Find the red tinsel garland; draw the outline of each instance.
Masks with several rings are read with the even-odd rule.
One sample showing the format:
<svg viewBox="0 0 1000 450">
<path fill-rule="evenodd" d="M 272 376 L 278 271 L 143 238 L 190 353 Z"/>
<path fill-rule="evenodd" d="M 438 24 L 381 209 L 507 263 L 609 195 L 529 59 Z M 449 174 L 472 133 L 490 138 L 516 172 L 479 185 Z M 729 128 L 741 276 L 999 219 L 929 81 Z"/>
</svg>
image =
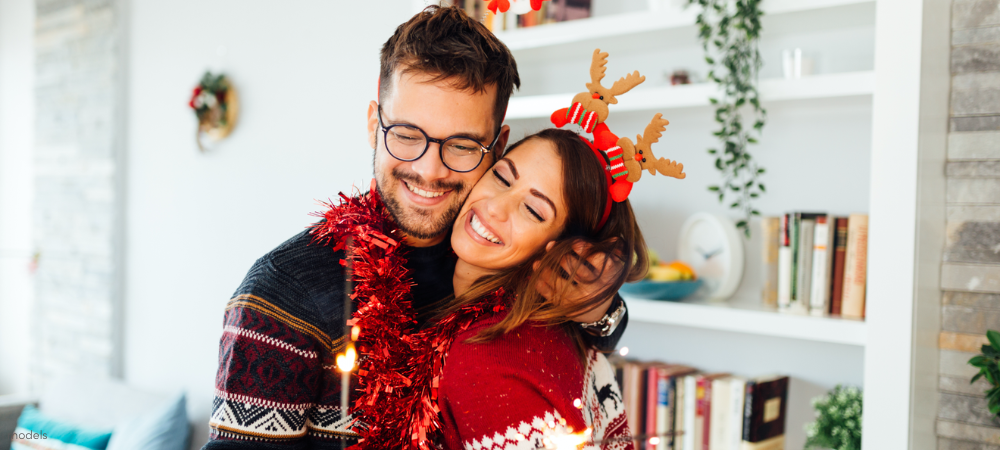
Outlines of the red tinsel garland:
<svg viewBox="0 0 1000 450">
<path fill-rule="evenodd" d="M 312 226 L 313 241 L 333 246 L 334 251 L 344 249 L 347 238 L 353 238 L 353 245 L 344 255 L 352 261 L 354 288 L 352 296 L 359 306 L 351 321 L 361 329 L 356 345 L 361 358 L 358 370 L 359 394 L 350 412 L 354 418 L 354 429 L 362 438 L 354 448 L 363 449 L 405 448 L 430 449 L 438 441 L 441 425 L 438 414 L 437 392 L 447 352 L 456 336 L 485 314 L 492 314 L 503 310 L 505 292 L 501 289 L 477 302 L 463 307 L 428 329 L 416 330 L 416 313 L 411 304 L 411 281 L 405 265 L 403 236 L 389 215 L 372 182 L 371 192 L 349 198 L 342 193 L 340 204 L 324 203 L 329 209 L 314 215 L 326 219 Z"/>
</svg>

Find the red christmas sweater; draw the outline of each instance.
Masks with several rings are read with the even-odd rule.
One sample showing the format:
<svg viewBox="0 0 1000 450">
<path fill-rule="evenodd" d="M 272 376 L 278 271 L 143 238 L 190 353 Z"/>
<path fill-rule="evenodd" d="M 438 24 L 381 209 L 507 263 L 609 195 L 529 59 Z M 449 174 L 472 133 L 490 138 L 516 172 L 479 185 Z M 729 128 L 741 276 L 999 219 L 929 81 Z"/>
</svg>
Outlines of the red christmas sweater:
<svg viewBox="0 0 1000 450">
<path fill-rule="evenodd" d="M 467 339 L 504 318 L 502 313 L 475 323 L 457 336 L 448 353 L 442 376 L 439 394 L 445 448 L 485 450 L 541 448 L 570 434 L 590 432 L 585 449 L 634 449 L 627 426 L 620 390 L 614 378 L 614 371 L 601 353 L 590 349 L 584 362 L 578 358 L 573 342 L 561 327 L 527 323 L 494 340 L 484 343 L 466 343 Z"/>
</svg>

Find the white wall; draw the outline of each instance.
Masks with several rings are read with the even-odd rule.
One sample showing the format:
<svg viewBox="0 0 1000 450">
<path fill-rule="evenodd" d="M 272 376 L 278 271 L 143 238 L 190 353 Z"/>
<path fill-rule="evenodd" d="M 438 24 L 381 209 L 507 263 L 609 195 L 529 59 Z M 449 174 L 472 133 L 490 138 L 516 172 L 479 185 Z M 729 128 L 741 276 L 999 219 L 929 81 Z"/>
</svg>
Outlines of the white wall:
<svg viewBox="0 0 1000 450">
<path fill-rule="evenodd" d="M 412 12 L 412 1 L 344 2 L 304 0 L 293 3 L 225 0 L 133 1 L 130 6 L 126 289 L 125 378 L 137 386 L 159 390 L 185 389 L 189 396 L 189 410 L 195 423 L 194 448 L 206 440 L 224 306 L 254 261 L 311 222 L 308 213 L 317 209 L 314 200 L 330 198 L 354 185 L 366 186 L 371 177 L 371 150 L 365 142 L 365 116 L 369 100 L 376 99 L 379 47 Z M 231 76 L 240 92 L 242 116 L 233 135 L 210 153 L 200 154 L 194 142 L 196 120 L 187 106 L 190 92 L 205 69 L 219 65 Z M 227 47 L 224 58 L 217 55 L 219 46 Z"/>
<path fill-rule="evenodd" d="M 30 323 L 29 318 L 33 296 L 33 283 L 28 268 L 31 257 L 31 207 L 33 187 L 32 159 L 34 119 L 34 94 L 33 90 L 34 68 L 34 2 L 30 0 L 0 0 L 0 394 L 28 391 L 29 387 L 28 371 Z"/>
</svg>

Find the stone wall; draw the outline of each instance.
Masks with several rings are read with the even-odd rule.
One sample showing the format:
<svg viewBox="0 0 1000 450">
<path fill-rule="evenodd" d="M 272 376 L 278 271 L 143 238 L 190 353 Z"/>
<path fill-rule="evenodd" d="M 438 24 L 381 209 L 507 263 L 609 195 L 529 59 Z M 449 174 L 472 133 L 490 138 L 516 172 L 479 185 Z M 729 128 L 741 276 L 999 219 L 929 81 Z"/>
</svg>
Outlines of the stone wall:
<svg viewBox="0 0 1000 450">
<path fill-rule="evenodd" d="M 34 238 L 40 257 L 35 279 L 36 298 L 31 381 L 36 388 L 52 377 L 64 373 L 84 373 L 109 376 L 120 375 L 119 321 L 121 218 L 122 129 L 120 125 L 123 85 L 120 16 L 117 0 L 36 0 L 35 56 L 36 60 L 36 118 Z"/>
<path fill-rule="evenodd" d="M 986 341 L 985 332 L 989 329 L 1000 330 L 1000 0 L 952 0 L 951 92 L 950 131 L 948 140 L 947 187 L 947 237 L 942 270 L 942 328 L 939 340 L 940 354 L 940 405 L 937 428 L 939 450 L 1000 450 L 1000 423 L 989 414 L 983 392 L 989 387 L 983 379 L 970 386 L 969 380 L 977 371 L 966 363 Z"/>
</svg>

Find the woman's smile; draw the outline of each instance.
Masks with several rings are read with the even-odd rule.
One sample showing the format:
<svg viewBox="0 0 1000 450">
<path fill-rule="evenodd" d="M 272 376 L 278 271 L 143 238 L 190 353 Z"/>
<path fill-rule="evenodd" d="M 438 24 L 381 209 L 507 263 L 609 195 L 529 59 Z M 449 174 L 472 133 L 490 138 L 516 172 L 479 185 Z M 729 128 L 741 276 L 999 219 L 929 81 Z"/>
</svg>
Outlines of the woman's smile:
<svg viewBox="0 0 1000 450">
<path fill-rule="evenodd" d="M 503 245 L 503 241 L 498 236 L 494 229 L 482 220 L 477 212 L 475 207 L 473 207 L 468 214 L 467 232 L 471 231 L 470 236 L 479 237 L 486 241 L 485 244 L 496 245 Z M 478 242 L 480 240 L 474 239 Z"/>
</svg>

